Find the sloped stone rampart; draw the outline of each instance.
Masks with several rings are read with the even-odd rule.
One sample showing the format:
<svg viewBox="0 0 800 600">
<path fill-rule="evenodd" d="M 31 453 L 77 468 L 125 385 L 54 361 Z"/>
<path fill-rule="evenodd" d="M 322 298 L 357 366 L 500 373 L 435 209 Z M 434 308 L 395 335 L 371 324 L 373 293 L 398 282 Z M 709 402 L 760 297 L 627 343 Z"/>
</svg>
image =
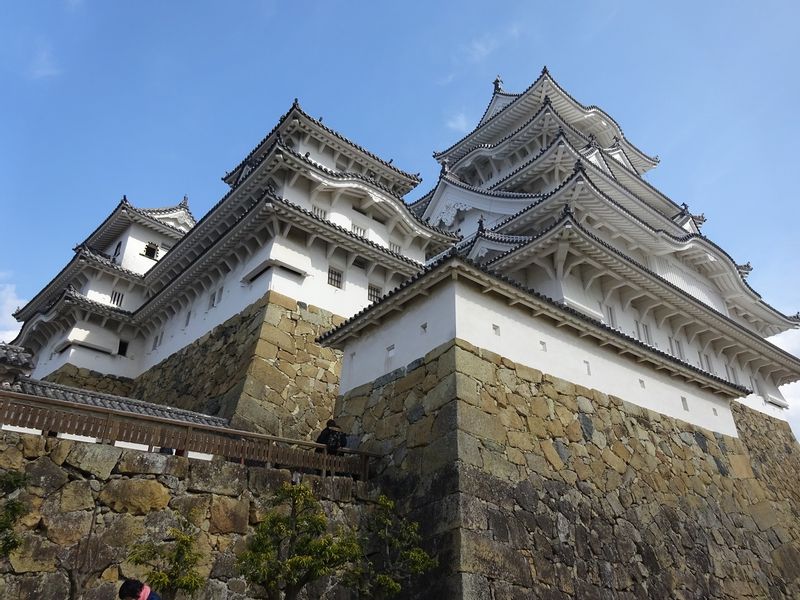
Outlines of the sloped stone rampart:
<svg viewBox="0 0 800 600">
<path fill-rule="evenodd" d="M 176 352 L 133 380 L 106 375 L 67 364 L 44 379 L 57 383 L 144 400 L 231 419 L 233 427 L 282 436 L 306 439 L 322 429 L 326 420 L 330 418 L 338 389 L 341 361 L 339 352 L 317 345 L 314 340 L 317 336 L 343 321 L 341 317 L 274 292 L 268 292 L 264 297 L 184 348 Z"/>
<path fill-rule="evenodd" d="M 800 590 L 800 447 L 786 424 L 734 402 L 739 438 L 723 436 L 512 362 L 457 339 L 406 367 L 348 393 L 337 402 L 336 416 L 352 435 L 362 438 L 362 448 L 387 454 L 379 469 L 382 487 L 393 491 L 422 523 L 429 547 L 439 553 L 440 573 L 416 594 L 416 598 L 601 599 L 799 598 Z"/>
<path fill-rule="evenodd" d="M 243 549 L 254 527 L 264 519 L 272 491 L 292 477 L 290 471 L 245 466 L 228 462 L 211 462 L 0 431 L 0 454 L 15 456 L 14 464 L 6 464 L 4 468 L 27 474 L 27 484 L 19 496 L 28 510 L 17 527 L 23 545 L 8 558 L 0 561 L 0 599 L 51 600 L 113 600 L 123 577 L 142 577 L 146 571 L 125 560 L 134 545 L 146 540 L 160 542 L 168 539 L 169 528 L 177 525 L 180 514 L 188 517 L 198 528 L 196 546 L 202 556 L 199 572 L 209 579 L 204 590 L 194 596 L 195 600 L 229 600 L 262 597 L 257 590 L 248 588 L 235 567 L 235 553 Z M 363 511 L 376 492 L 348 478 L 325 478 L 304 474 L 331 519 L 332 526 L 357 527 Z M 324 583 L 310 589 L 306 598 L 347 598 L 339 588 L 326 592 Z M 81 591 L 76 597 L 70 594 L 70 576 Z M 108 457 L 115 457 L 108 469 Z"/>
</svg>

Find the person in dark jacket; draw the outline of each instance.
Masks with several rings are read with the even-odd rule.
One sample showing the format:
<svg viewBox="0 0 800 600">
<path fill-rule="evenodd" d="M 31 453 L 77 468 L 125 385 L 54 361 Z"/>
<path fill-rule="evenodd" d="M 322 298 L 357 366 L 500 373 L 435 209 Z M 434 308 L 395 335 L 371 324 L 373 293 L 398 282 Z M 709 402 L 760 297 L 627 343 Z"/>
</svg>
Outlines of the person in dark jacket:
<svg viewBox="0 0 800 600">
<path fill-rule="evenodd" d="M 156 592 L 151 591 L 150 587 L 140 581 L 133 579 L 126 579 L 120 587 L 118 595 L 121 600 L 161 600 L 161 598 Z"/>
<path fill-rule="evenodd" d="M 315 442 L 326 446 L 328 454 L 337 455 L 340 448 L 346 447 L 347 443 L 347 436 L 338 426 L 334 419 L 327 420 L 326 426 L 317 438 Z M 322 449 L 317 449 L 316 452 L 322 452 Z"/>
</svg>

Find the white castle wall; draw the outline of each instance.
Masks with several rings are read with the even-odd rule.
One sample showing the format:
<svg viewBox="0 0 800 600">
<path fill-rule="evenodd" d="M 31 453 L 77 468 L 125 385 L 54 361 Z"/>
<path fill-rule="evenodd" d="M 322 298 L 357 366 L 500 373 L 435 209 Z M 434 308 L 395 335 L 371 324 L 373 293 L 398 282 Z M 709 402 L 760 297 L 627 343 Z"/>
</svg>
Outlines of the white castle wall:
<svg viewBox="0 0 800 600">
<path fill-rule="evenodd" d="M 590 341 L 568 333 L 544 320 L 531 317 L 529 312 L 509 306 L 503 301 L 458 282 L 439 285 L 431 295 L 386 321 L 380 327 L 346 342 L 340 387 L 341 394 L 409 363 L 450 339 L 457 337 L 518 362 L 584 386 L 615 395 L 640 406 L 728 435 L 737 435 L 728 400 L 625 358 Z M 784 418 L 778 409 L 762 405 L 770 415 Z M 741 399 L 748 406 L 759 403 L 755 397 Z M 688 411 L 683 408 L 682 397 L 686 400 Z M 421 333 L 423 324 L 428 332 Z"/>
</svg>

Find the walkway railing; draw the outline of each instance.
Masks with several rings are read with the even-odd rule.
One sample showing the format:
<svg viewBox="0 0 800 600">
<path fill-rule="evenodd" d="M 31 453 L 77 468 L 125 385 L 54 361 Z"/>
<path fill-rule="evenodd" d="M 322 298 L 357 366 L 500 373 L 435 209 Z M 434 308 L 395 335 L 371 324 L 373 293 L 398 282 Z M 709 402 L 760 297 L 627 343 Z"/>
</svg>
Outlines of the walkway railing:
<svg viewBox="0 0 800 600">
<path fill-rule="evenodd" d="M 216 426 L 186 422 L 98 407 L 4 390 L 0 390 L 0 424 L 41 430 L 43 435 L 59 433 L 91 437 L 102 443 L 124 442 L 145 445 L 149 448 L 162 447 L 208 454 L 247 464 L 318 471 L 324 476 L 334 474 L 368 479 L 370 453 L 344 449 L 337 455 L 328 454 L 326 446 L 312 442 L 279 437 Z"/>
</svg>

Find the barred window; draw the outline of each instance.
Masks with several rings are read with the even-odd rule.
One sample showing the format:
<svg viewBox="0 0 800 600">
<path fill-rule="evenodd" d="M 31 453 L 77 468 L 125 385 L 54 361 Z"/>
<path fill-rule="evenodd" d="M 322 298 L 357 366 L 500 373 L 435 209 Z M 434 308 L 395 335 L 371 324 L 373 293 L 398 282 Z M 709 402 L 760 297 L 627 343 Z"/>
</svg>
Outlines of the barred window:
<svg viewBox="0 0 800 600">
<path fill-rule="evenodd" d="M 145 256 L 152 259 L 157 259 L 158 255 L 158 245 L 151 242 L 146 244 L 143 254 Z"/>
<path fill-rule="evenodd" d="M 332 267 L 329 267 L 328 272 L 328 284 L 337 288 L 342 289 L 343 285 L 343 272 Z"/>
<path fill-rule="evenodd" d="M 312 208 L 313 215 L 321 219 L 327 219 L 327 214 L 328 216 L 327 210 L 321 208 L 315 205 Z"/>
<path fill-rule="evenodd" d="M 377 302 L 382 295 L 382 290 L 380 287 L 370 284 L 368 287 L 368 301 L 372 303 Z"/>
<path fill-rule="evenodd" d="M 114 306 L 121 307 L 123 302 L 124 296 L 122 292 L 116 291 L 112 291 L 111 296 L 111 302 Z"/>
<path fill-rule="evenodd" d="M 366 230 L 365 228 L 355 224 L 351 224 L 351 231 L 356 235 L 362 237 L 366 237 Z"/>
<path fill-rule="evenodd" d="M 390 242 L 389 247 L 390 251 L 395 252 L 393 253 L 401 254 L 402 250 L 400 245 L 393 242 Z"/>
</svg>

